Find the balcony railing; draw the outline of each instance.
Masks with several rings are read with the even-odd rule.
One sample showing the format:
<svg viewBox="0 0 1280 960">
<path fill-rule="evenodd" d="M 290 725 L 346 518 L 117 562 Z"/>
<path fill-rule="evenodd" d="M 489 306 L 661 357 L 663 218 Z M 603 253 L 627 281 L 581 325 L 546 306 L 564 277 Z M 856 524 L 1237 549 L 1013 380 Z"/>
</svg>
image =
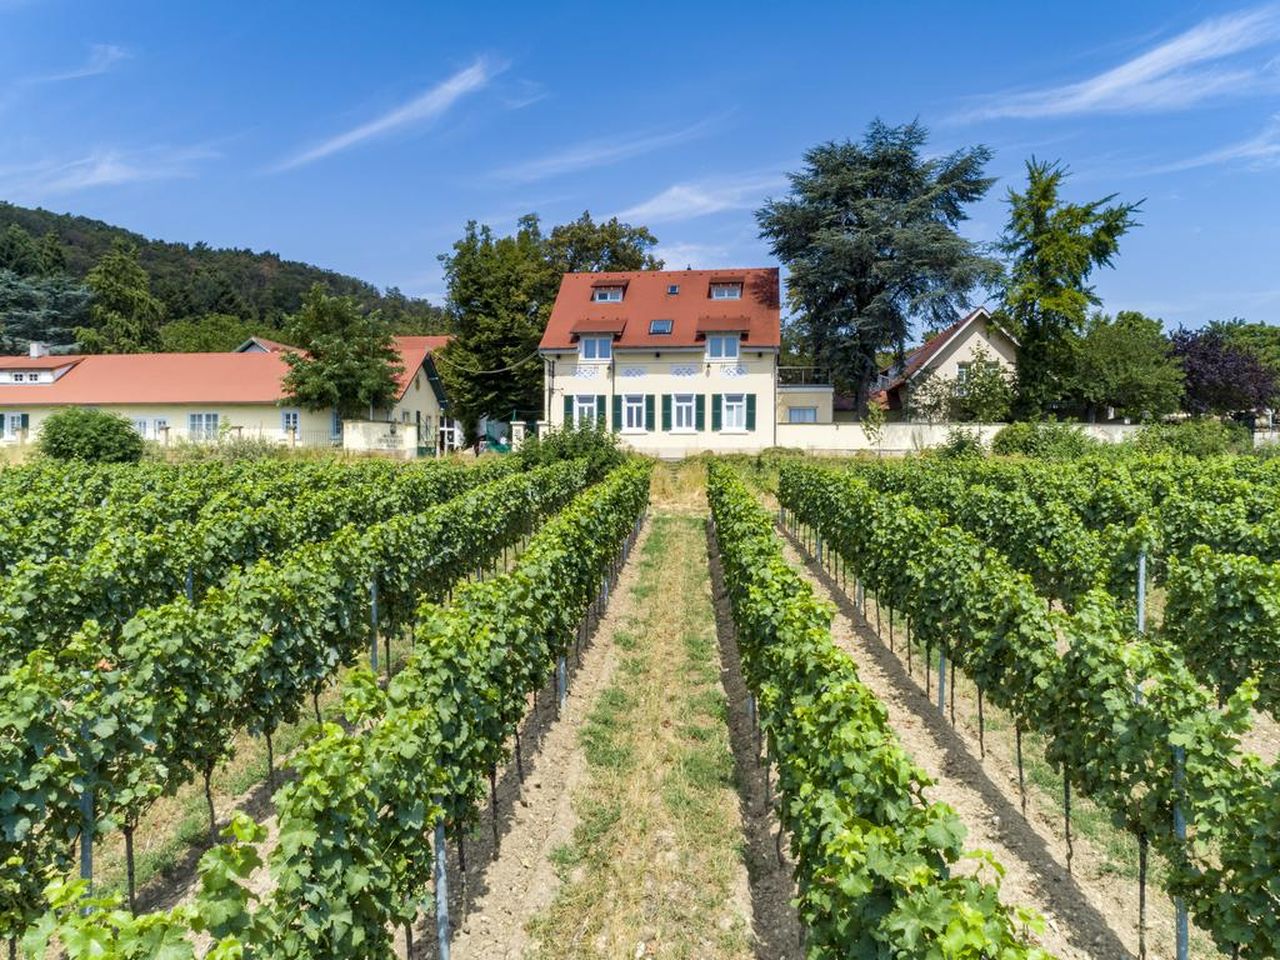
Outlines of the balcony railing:
<svg viewBox="0 0 1280 960">
<path fill-rule="evenodd" d="M 796 386 L 826 386 L 831 384 L 831 380 L 825 368 L 813 366 L 778 366 L 779 385 Z"/>
</svg>

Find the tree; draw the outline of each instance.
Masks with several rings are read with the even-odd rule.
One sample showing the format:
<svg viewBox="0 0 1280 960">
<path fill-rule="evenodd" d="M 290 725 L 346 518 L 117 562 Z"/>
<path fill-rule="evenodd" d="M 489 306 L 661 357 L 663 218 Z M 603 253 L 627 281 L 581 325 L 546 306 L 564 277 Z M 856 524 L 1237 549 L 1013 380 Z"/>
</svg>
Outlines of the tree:
<svg viewBox="0 0 1280 960">
<path fill-rule="evenodd" d="M 1192 414 L 1225 414 L 1252 410 L 1272 404 L 1278 391 L 1276 375 L 1255 356 L 1247 351 L 1231 345 L 1222 330 L 1189 331 L 1181 328 L 1171 336 L 1173 356 L 1181 362 L 1185 375 L 1185 388 L 1182 401 L 1183 409 Z"/>
<path fill-rule="evenodd" d="M 454 339 L 438 360 L 451 402 L 451 409 L 473 435 L 480 416 L 506 417 L 513 412 L 528 414 L 542 411 L 543 367 L 536 351 L 565 271 L 654 269 L 662 266 L 649 251 L 657 241 L 648 230 L 611 220 L 597 225 L 586 212 L 576 221 L 553 229 L 550 236 L 543 235 L 538 217 L 532 213 L 520 219 L 514 236 L 495 237 L 490 228 L 471 221 L 450 254 L 440 256 L 448 287 L 447 310 Z"/>
<path fill-rule="evenodd" d="M 148 275 L 138 262 L 138 248 L 119 240 L 87 275 L 86 282 L 93 295 L 90 311 L 90 325 L 76 329 L 76 337 L 85 353 L 135 353 L 155 350 L 159 344 L 159 330 L 163 315 L 163 305 L 151 292 Z"/>
<path fill-rule="evenodd" d="M 308 292 L 298 313 L 288 319 L 286 330 L 291 341 L 302 346 L 307 353 L 286 352 L 283 356 L 290 368 L 283 381 L 285 393 L 301 406 L 310 410 L 336 409 L 342 418 L 369 416 L 371 409 L 390 407 L 398 394 L 397 378 L 403 369 L 391 332 L 377 312 L 363 313 L 352 297 L 328 295 L 318 283 Z"/>
<path fill-rule="evenodd" d="M 1184 374 L 1178 360 L 1173 357 L 1161 322 L 1134 311 L 1121 311 L 1113 319 L 1095 313 L 1077 347 L 1075 362 L 1076 393 L 1089 407 L 1105 406 L 1114 407 L 1120 415 L 1143 420 L 1158 419 L 1178 409 L 1184 387 Z"/>
<path fill-rule="evenodd" d="M 967 216 L 964 207 L 981 199 L 994 181 L 983 174 L 992 152 L 981 145 L 931 159 L 922 155 L 929 133 L 918 122 L 892 128 L 877 119 L 860 142 L 827 142 L 805 153 L 805 170 L 791 175 L 790 197 L 768 201 L 756 214 L 760 232 L 789 271 L 788 293 L 817 363 L 828 369 L 838 385 L 852 389 L 861 412 L 877 368 L 877 352 L 887 348 L 902 356 L 913 318 L 941 326 L 951 323 L 973 289 L 996 282 L 1000 267 L 955 229 Z"/>
<path fill-rule="evenodd" d="M 89 305 L 91 294 L 88 288 L 64 274 L 41 277 L 21 277 L 9 270 L 0 270 L 0 317 L 2 321 L 0 332 L 0 353 L 25 353 L 31 341 L 39 341 L 55 347 L 70 347 L 75 344 L 75 329 L 89 320 Z"/>
<path fill-rule="evenodd" d="M 137 462 L 143 453 L 144 441 L 128 419 L 118 414 L 92 409 L 66 408 L 47 417 L 41 427 L 38 444 L 41 453 L 55 460 L 112 463 Z"/>
<path fill-rule="evenodd" d="M 1230 346 L 1249 352 L 1256 357 L 1280 379 L 1280 327 L 1262 323 L 1249 323 L 1240 318 L 1232 318 L 1226 321 L 1215 321 L 1208 326 L 1210 330 L 1221 332 Z"/>
<path fill-rule="evenodd" d="M 1015 389 L 1015 381 L 1009 370 L 979 344 L 975 349 L 969 362 L 964 380 L 955 384 L 953 410 L 957 420 L 985 423 L 1002 422 L 1008 418 L 1012 405 Z"/>
<path fill-rule="evenodd" d="M 160 349 L 167 352 L 218 352 L 231 351 L 250 338 L 264 332 L 264 325 L 243 320 L 237 316 L 226 314 L 211 314 L 206 316 L 171 322 L 163 325 L 159 330 Z"/>
<path fill-rule="evenodd" d="M 0 235 L 0 269 L 7 269 L 22 277 L 40 276 L 45 273 L 40 250 L 30 233 L 17 224 L 10 224 Z"/>
<path fill-rule="evenodd" d="M 1067 395 L 1073 376 L 1074 339 L 1082 332 L 1089 306 L 1099 302 L 1087 280 L 1096 268 L 1111 265 L 1120 239 L 1136 223 L 1134 216 L 1141 204 L 1113 203 L 1115 194 L 1082 205 L 1063 201 L 1058 193 L 1069 171 L 1059 164 L 1027 160 L 1028 185 L 1024 192 L 1008 191 L 1010 214 L 999 248 L 1011 258 L 1003 305 L 1019 334 L 1017 413 L 1028 418 L 1041 416 L 1049 404 Z"/>
</svg>

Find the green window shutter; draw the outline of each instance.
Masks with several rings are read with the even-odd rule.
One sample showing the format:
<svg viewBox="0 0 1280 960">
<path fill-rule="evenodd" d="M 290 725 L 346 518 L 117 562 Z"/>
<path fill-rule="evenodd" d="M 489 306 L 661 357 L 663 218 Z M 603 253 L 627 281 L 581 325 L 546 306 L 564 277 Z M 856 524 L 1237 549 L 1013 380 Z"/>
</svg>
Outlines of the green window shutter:
<svg viewBox="0 0 1280 960">
<path fill-rule="evenodd" d="M 19 429 L 23 431 L 29 430 L 29 414 L 25 413 L 19 414 Z"/>
<path fill-rule="evenodd" d="M 651 432 L 656 430 L 655 405 L 655 395 L 649 394 L 644 398 L 645 421 L 645 426 L 646 430 Z"/>
<path fill-rule="evenodd" d="M 606 409 L 606 395 L 596 395 L 596 428 L 603 428 L 605 425 Z"/>
<path fill-rule="evenodd" d="M 705 395 L 698 394 L 695 398 L 695 422 L 696 430 L 700 432 L 706 430 L 705 403 Z"/>
<path fill-rule="evenodd" d="M 749 431 L 754 431 L 756 427 L 756 394 L 746 394 L 746 429 Z"/>
<path fill-rule="evenodd" d="M 711 418 L 712 422 L 711 429 L 714 433 L 720 431 L 722 427 L 722 395 L 718 394 L 711 394 Z"/>
<path fill-rule="evenodd" d="M 613 396 L 612 411 L 612 428 L 615 433 L 621 431 L 623 414 L 622 410 L 623 400 L 621 395 L 616 394 Z"/>
<path fill-rule="evenodd" d="M 574 396 L 566 394 L 564 397 L 564 419 L 563 426 L 567 428 L 573 426 L 574 402 Z"/>
<path fill-rule="evenodd" d="M 665 432 L 670 432 L 672 429 L 672 397 L 668 394 L 663 394 L 661 402 L 661 414 L 662 418 L 661 429 Z"/>
</svg>

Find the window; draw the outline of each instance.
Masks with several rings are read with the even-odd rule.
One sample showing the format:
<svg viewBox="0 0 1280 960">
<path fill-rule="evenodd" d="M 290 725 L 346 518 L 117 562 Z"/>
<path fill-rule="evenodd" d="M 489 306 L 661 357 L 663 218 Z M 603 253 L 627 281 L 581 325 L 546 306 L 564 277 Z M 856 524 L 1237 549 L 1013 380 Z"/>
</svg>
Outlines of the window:
<svg viewBox="0 0 1280 960">
<path fill-rule="evenodd" d="M 649 328 L 650 335 L 671 335 L 673 327 L 673 321 L 670 319 L 655 319 L 650 321 Z"/>
<path fill-rule="evenodd" d="M 725 394 L 723 400 L 723 431 L 743 431 L 747 430 L 746 413 L 746 394 Z"/>
<path fill-rule="evenodd" d="M 957 370 L 954 382 L 954 394 L 958 397 L 963 397 L 967 395 L 967 386 L 971 370 L 970 371 L 971 364 L 967 363 L 961 363 L 957 365 Z"/>
<path fill-rule="evenodd" d="M 679 284 L 669 284 L 667 288 L 667 295 L 678 295 L 680 288 Z"/>
<path fill-rule="evenodd" d="M 622 302 L 623 298 L 623 289 L 620 285 L 616 287 L 598 287 L 593 290 L 592 299 L 595 302 L 602 302 L 607 303 Z"/>
<path fill-rule="evenodd" d="M 646 430 L 645 405 L 644 395 L 625 395 L 623 399 L 623 429 L 628 432 L 635 431 L 642 431 Z"/>
<path fill-rule="evenodd" d="M 707 360 L 724 361 L 737 360 L 739 356 L 739 336 L 736 332 L 732 334 L 710 334 L 707 338 Z"/>
<path fill-rule="evenodd" d="M 153 425 L 156 438 L 167 438 L 167 432 L 169 427 L 167 418 L 156 418 Z"/>
<path fill-rule="evenodd" d="M 335 441 L 340 440 L 343 434 L 343 426 L 342 419 L 337 409 L 335 407 L 332 412 L 331 423 L 331 439 Z"/>
<path fill-rule="evenodd" d="M 190 440 L 211 440 L 217 438 L 219 423 L 219 415 L 215 413 L 194 413 L 189 415 L 189 425 L 188 429 Z"/>
<path fill-rule="evenodd" d="M 21 439 L 29 428 L 29 415 L 25 413 L 0 414 L 0 436 L 9 439 Z"/>
<path fill-rule="evenodd" d="M 817 408 L 812 406 L 807 407 L 790 407 L 788 411 L 788 423 L 817 423 Z"/>
<path fill-rule="evenodd" d="M 606 361 L 611 360 L 612 336 L 583 336 L 580 341 L 580 359 L 584 361 Z"/>
<path fill-rule="evenodd" d="M 711 286 L 711 299 L 716 300 L 736 300 L 741 299 L 742 285 L 739 283 L 713 283 Z"/>
<path fill-rule="evenodd" d="M 597 400 L 595 395 L 576 395 L 574 399 L 574 423 L 577 427 L 593 423 L 597 415 Z"/>
<path fill-rule="evenodd" d="M 297 437 L 300 427 L 300 414 L 298 410 L 284 410 L 282 413 L 282 432 L 287 436 Z"/>
<path fill-rule="evenodd" d="M 695 397 L 691 394 L 675 394 L 673 398 L 673 431 L 692 431 L 696 429 Z"/>
<path fill-rule="evenodd" d="M 145 438 L 147 434 L 148 421 L 144 418 L 132 419 L 132 425 L 135 431 L 141 436 Z"/>
</svg>

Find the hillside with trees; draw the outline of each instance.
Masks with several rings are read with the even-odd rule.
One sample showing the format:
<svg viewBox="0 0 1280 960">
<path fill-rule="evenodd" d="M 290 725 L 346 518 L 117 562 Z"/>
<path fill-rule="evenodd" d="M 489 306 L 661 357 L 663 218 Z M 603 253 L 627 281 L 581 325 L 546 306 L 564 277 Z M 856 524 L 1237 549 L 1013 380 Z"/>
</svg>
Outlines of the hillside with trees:
<svg viewBox="0 0 1280 960">
<path fill-rule="evenodd" d="M 0 203 L 0 351 L 23 351 L 31 340 L 43 340 L 57 349 L 69 350 L 77 341 L 76 332 L 101 325 L 90 316 L 94 292 L 90 277 L 106 263 L 109 269 L 99 278 L 109 284 L 116 275 L 135 284 L 140 276 L 145 277 L 148 295 L 159 305 L 159 329 L 136 345 L 135 349 L 224 350 L 254 333 L 277 334 L 287 316 L 300 310 L 306 293 L 317 284 L 333 295 L 352 298 L 364 311 L 377 309 L 397 333 L 442 332 L 447 324 L 443 311 L 424 300 L 408 297 L 395 288 L 383 291 L 362 280 L 297 261 L 284 260 L 276 252 L 213 248 L 203 243 L 189 244 L 154 240 L 99 220 Z"/>
</svg>

